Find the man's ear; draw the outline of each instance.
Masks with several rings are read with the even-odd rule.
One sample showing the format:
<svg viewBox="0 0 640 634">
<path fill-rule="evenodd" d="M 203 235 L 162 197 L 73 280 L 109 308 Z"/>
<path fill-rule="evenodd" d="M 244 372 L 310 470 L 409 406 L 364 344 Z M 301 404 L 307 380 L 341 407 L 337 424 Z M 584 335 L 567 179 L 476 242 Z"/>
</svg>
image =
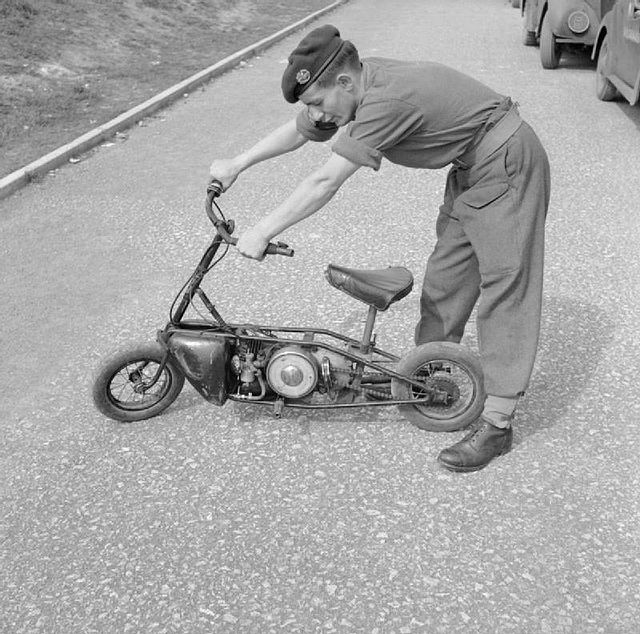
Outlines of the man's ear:
<svg viewBox="0 0 640 634">
<path fill-rule="evenodd" d="M 355 84 L 353 79 L 350 74 L 346 73 L 340 73 L 336 79 L 336 84 L 349 92 L 352 92 Z"/>
</svg>

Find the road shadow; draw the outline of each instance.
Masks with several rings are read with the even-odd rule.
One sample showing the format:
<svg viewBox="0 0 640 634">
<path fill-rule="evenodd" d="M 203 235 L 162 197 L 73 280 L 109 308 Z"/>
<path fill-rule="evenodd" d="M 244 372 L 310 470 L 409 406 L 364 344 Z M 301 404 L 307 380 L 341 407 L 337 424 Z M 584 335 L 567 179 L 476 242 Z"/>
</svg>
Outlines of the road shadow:
<svg viewBox="0 0 640 634">
<path fill-rule="evenodd" d="M 637 104 L 633 106 L 621 97 L 617 97 L 619 98 L 611 104 L 618 107 L 623 114 L 633 123 L 638 130 L 640 130 L 640 109 Z"/>
<path fill-rule="evenodd" d="M 599 307 L 579 300 L 559 297 L 546 297 L 544 305 L 539 350 L 532 380 L 528 390 L 521 402 L 522 414 L 518 416 L 518 429 L 524 438 L 554 426 L 570 409 L 573 403 L 589 385 L 598 380 L 597 370 L 600 359 L 611 341 L 614 325 L 611 315 Z"/>
<path fill-rule="evenodd" d="M 367 406 L 363 405 L 358 407 L 324 408 L 310 409 L 306 408 L 288 407 L 282 411 L 280 419 L 294 421 L 305 431 L 308 431 L 309 426 L 314 423 L 322 423 L 339 422 L 348 423 L 389 421 L 390 412 L 393 418 L 402 419 L 395 406 L 383 406 L 377 405 Z M 241 422 L 257 422 L 275 416 L 273 405 L 256 405 L 234 402 L 233 405 L 235 413 Z"/>
<path fill-rule="evenodd" d="M 591 59 L 591 50 L 580 46 L 573 47 L 569 45 L 564 46 L 560 60 L 559 69 L 567 68 L 568 69 L 580 71 L 595 71 L 596 66 L 596 62 Z"/>
</svg>

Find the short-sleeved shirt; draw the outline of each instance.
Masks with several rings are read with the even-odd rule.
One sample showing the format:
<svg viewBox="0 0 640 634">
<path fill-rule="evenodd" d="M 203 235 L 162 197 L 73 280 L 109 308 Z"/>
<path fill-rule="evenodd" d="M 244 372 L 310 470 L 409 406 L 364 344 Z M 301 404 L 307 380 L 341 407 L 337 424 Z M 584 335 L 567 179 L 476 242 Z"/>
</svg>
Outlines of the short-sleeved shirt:
<svg viewBox="0 0 640 634">
<path fill-rule="evenodd" d="M 414 168 L 439 169 L 462 155 L 489 116 L 505 97 L 478 81 L 452 68 L 433 62 L 410 62 L 379 58 L 365 58 L 362 62 L 364 92 L 353 119 L 344 129 L 332 146 L 332 151 L 359 165 L 379 169 L 382 157 L 394 163 Z M 297 116 L 297 129 L 307 138 L 314 141 L 327 141 L 337 132 L 337 127 L 326 129 L 316 126 L 304 109 Z"/>
</svg>

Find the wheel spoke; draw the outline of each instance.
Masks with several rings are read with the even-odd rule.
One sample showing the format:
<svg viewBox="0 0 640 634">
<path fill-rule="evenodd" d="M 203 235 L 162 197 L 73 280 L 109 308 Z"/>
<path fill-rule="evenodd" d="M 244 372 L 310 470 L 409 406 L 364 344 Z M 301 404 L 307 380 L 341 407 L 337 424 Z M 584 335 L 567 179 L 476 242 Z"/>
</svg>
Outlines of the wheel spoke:
<svg viewBox="0 0 640 634">
<path fill-rule="evenodd" d="M 144 407 L 148 407 L 161 399 L 167 391 L 170 384 L 167 372 L 164 370 L 156 383 L 147 389 L 143 387 L 152 381 L 158 370 L 159 364 L 146 360 L 138 362 L 131 362 L 124 366 L 114 376 L 109 386 L 109 394 L 112 401 L 122 408 L 135 410 Z"/>
</svg>

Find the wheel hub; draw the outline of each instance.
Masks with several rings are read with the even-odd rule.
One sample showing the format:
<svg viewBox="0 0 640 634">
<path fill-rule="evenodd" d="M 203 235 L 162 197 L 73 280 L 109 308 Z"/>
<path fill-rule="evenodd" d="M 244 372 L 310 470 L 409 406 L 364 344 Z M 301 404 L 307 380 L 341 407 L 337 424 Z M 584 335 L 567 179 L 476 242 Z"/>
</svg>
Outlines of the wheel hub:
<svg viewBox="0 0 640 634">
<path fill-rule="evenodd" d="M 433 405 L 440 405 L 446 407 L 450 406 L 460 398 L 460 391 L 458 386 L 455 381 L 445 376 L 434 376 L 436 377 L 431 377 L 426 381 L 426 385 L 435 389 L 432 402 Z"/>
</svg>

